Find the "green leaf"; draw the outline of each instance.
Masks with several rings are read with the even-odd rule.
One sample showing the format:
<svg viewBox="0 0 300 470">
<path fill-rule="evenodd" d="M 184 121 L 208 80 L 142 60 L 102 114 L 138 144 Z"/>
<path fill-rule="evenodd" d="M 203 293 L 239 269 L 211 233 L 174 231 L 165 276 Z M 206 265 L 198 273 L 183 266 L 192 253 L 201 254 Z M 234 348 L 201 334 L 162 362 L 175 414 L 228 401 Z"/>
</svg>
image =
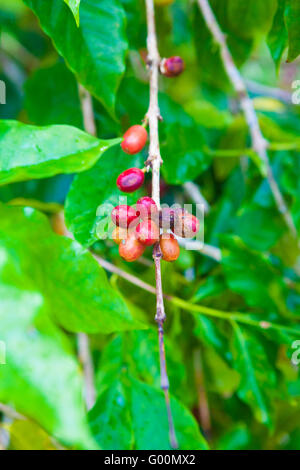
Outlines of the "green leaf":
<svg viewBox="0 0 300 470">
<path fill-rule="evenodd" d="M 52 440 L 48 434 L 40 427 L 36 423 L 29 420 L 23 420 L 15 420 L 10 424 L 8 429 L 10 437 L 10 447 L 14 450 L 57 450 Z"/>
<path fill-rule="evenodd" d="M 163 392 L 132 377 L 123 372 L 117 381 L 112 383 L 106 391 L 101 394 L 90 414 L 91 427 L 95 438 L 102 448 L 107 449 L 165 450 L 171 449 L 168 438 L 169 431 L 165 400 Z M 187 409 L 175 398 L 171 397 L 171 404 L 179 447 L 182 450 L 193 449 L 208 449 L 208 445 L 200 433 L 197 422 Z"/>
<path fill-rule="evenodd" d="M 229 363 L 232 357 L 228 347 L 228 335 L 224 331 L 224 326 L 217 320 L 209 318 L 203 315 L 196 314 L 194 315 L 195 321 L 195 325 L 194 332 L 195 336 L 199 338 L 201 342 L 208 346 L 212 346 L 217 353 L 228 363 Z"/>
<path fill-rule="evenodd" d="M 100 395 L 95 405 L 89 414 L 89 421 L 92 432 L 97 442 L 101 442 L 102 448 L 106 450 L 132 450 L 134 439 L 130 411 L 128 404 L 126 384 L 121 380 L 117 380 L 109 385 L 105 391 Z"/>
<path fill-rule="evenodd" d="M 250 38 L 256 38 L 268 32 L 270 29 L 277 6 L 277 0 L 250 0 L 246 1 L 240 0 L 228 0 L 227 15 L 228 28 L 239 37 Z"/>
<path fill-rule="evenodd" d="M 281 218 L 276 209 L 270 208 L 263 208 L 254 204 L 249 205 L 244 205 L 242 209 L 238 213 L 235 224 L 235 232 L 244 242 L 252 248 L 261 251 L 269 250 L 279 239 L 283 235 L 285 228 Z"/>
<path fill-rule="evenodd" d="M 285 17 L 285 21 L 288 34 L 288 56 L 287 61 L 290 62 L 296 59 L 300 52 L 300 0 L 286 0 Z"/>
<path fill-rule="evenodd" d="M 222 89 L 230 90 L 231 86 L 224 68 L 220 55 L 219 47 L 215 42 L 199 10 L 198 5 L 195 5 L 195 11 L 193 31 L 200 76 L 202 81 Z M 245 38 L 242 29 L 246 31 L 246 27 L 240 28 L 237 35 L 230 29 L 231 25 L 227 21 L 229 4 L 229 0 L 211 0 L 210 4 L 223 31 L 226 35 L 228 45 L 237 66 L 241 66 L 250 55 L 253 44 L 253 39 L 248 37 Z M 239 19 L 239 24 L 244 19 Z"/>
<path fill-rule="evenodd" d="M 71 10 L 74 16 L 77 25 L 79 28 L 79 22 L 80 20 L 79 15 L 80 1 L 82 0 L 64 0 Z"/>
<path fill-rule="evenodd" d="M 165 399 L 163 392 L 132 378 L 131 383 L 131 409 L 133 428 L 135 436 L 135 446 L 137 450 L 169 450 L 170 446 L 168 439 L 169 430 L 166 410 Z M 208 446 L 205 440 L 200 433 L 198 424 L 195 419 L 187 409 L 178 401 L 172 397 L 170 401 L 179 448 L 181 450 L 207 450 Z"/>
<path fill-rule="evenodd" d="M 102 354 L 100 366 L 97 372 L 97 382 L 98 398 L 95 406 L 89 414 L 89 418 L 95 438 L 101 447 L 108 449 L 170 449 L 168 438 L 168 422 L 164 394 L 160 391 L 159 376 L 159 355 L 156 346 L 154 354 L 151 349 L 154 344 L 154 333 L 157 341 L 157 332 L 150 330 L 141 334 L 137 332 L 125 333 L 116 337 L 107 345 Z M 172 396 L 171 403 L 176 431 L 180 449 L 207 449 L 207 444 L 200 433 L 198 425 L 188 410 Z M 176 350 L 176 345 L 172 348 L 171 343 L 167 340 L 166 349 L 168 356 L 169 375 L 173 390 L 179 385 L 175 361 L 177 361 L 178 368 L 181 369 Z M 144 383 L 140 380 L 145 380 L 150 383 Z M 147 361 L 143 365 L 143 358 Z M 150 385 L 154 378 L 154 385 Z M 156 427 L 159 420 L 160 426 Z M 151 374 L 155 375 L 151 380 Z"/>
<path fill-rule="evenodd" d="M 269 48 L 276 67 L 277 72 L 278 72 L 280 65 L 281 58 L 284 51 L 287 46 L 288 36 L 284 20 L 285 0 L 278 0 L 278 5 L 276 13 L 273 20 L 273 24 L 271 29 L 268 34 L 267 43 Z"/>
<path fill-rule="evenodd" d="M 271 312 L 279 312 L 288 318 L 290 315 L 286 305 L 287 289 L 278 270 L 274 268 L 266 256 L 247 248 L 239 238 L 235 236 L 224 236 L 222 240 L 223 244 L 222 255 L 222 265 L 229 287 L 234 291 L 243 296 L 248 305 Z"/>
<path fill-rule="evenodd" d="M 19 288 L 36 292 L 43 298 L 49 313 L 68 331 L 94 333 L 108 333 L 137 328 L 144 328 L 145 325 L 134 319 L 124 300 L 109 284 L 105 273 L 88 251 L 74 241 L 54 234 L 45 216 L 30 208 L 20 208 L 1 205 L 0 210 L 1 225 L 0 230 L 0 245 L 1 251 L 0 280 L 7 285 L 13 285 Z"/>
<path fill-rule="evenodd" d="M 127 168 L 134 167 L 142 167 L 143 161 L 140 155 L 125 155 L 119 146 L 116 147 L 104 153 L 103 158 L 90 170 L 75 177 L 66 200 L 65 211 L 67 225 L 70 231 L 74 234 L 75 238 L 83 244 L 89 246 L 99 239 L 101 236 L 108 237 L 112 227 L 111 216 L 111 211 L 117 204 L 133 204 L 137 201 L 139 197 L 138 193 L 126 195 L 119 190 L 116 185 L 116 181 L 119 174 Z M 97 213 L 98 206 L 100 209 Z M 101 229 L 103 226 L 103 234 Z"/>
<path fill-rule="evenodd" d="M 123 7 L 118 0 L 81 0 L 80 9 L 80 28 L 76 27 L 72 13 L 62 0 L 52 0 L 48 2 L 41 0 L 24 0 L 39 18 L 42 28 L 51 38 L 57 50 L 65 59 L 67 64 L 75 74 L 79 82 L 103 104 L 110 114 L 114 116 L 115 99 L 116 93 L 125 70 L 125 60 L 128 46 L 125 34 L 126 26 L 126 19 Z"/>
<path fill-rule="evenodd" d="M 216 107 L 213 103 L 204 99 L 198 100 L 193 99 L 185 105 L 185 109 L 194 119 L 196 123 L 204 127 L 209 128 L 221 129 L 225 128 L 232 123 L 233 118 L 229 111 L 225 110 L 221 110 Z"/>
<path fill-rule="evenodd" d="M 34 125 L 45 126 L 55 124 L 62 124 L 71 125 L 83 129 L 83 122 L 78 90 L 78 85 L 74 76 L 63 62 L 59 62 L 52 66 L 36 70 L 30 77 L 25 84 L 25 108 L 28 114 L 30 120 Z"/>
<path fill-rule="evenodd" d="M 70 173 L 83 171 L 90 167 L 99 159 L 103 152 L 120 141 L 120 139 L 105 140 L 100 140 L 84 132 L 72 127 L 57 125 L 45 127 L 39 127 L 28 125 L 16 121 L 4 120 L 0 122 L 0 185 L 20 181 L 24 181 L 35 178 L 44 178 L 61 173 Z"/>
<path fill-rule="evenodd" d="M 266 352 L 258 337 L 257 339 L 253 332 L 249 333 L 243 328 L 233 322 L 234 334 L 233 348 L 234 359 L 233 364 L 235 368 L 241 375 L 241 381 L 237 392 L 240 399 L 247 403 L 251 408 L 257 420 L 272 428 L 272 413 L 271 402 L 268 394 L 276 387 L 276 376 L 273 368 L 267 358 Z"/>
<path fill-rule="evenodd" d="M 232 450 L 232 449 L 236 450 L 253 449 L 257 449 L 257 443 L 255 447 L 253 445 L 253 437 L 250 431 L 245 424 L 242 423 L 235 426 L 230 430 L 225 432 L 224 435 L 219 438 L 217 444 L 217 449 L 220 450 Z"/>
<path fill-rule="evenodd" d="M 211 161 L 210 156 L 204 152 L 204 139 L 201 130 L 195 125 L 182 127 L 179 123 L 175 123 L 166 127 L 166 139 L 161 146 L 164 163 L 162 167 L 162 172 L 166 181 L 171 184 L 183 184 L 184 182 L 193 180 L 207 169 Z"/>
<path fill-rule="evenodd" d="M 28 290 L 19 290 L 15 287 L 4 286 L 0 284 L 1 308 L 1 340 L 6 344 L 6 364 L 0 366 L 0 401 L 12 405 L 21 413 L 31 418 L 38 423 L 52 435 L 67 445 L 78 446 L 85 448 L 96 448 L 96 444 L 91 437 L 87 423 L 82 391 L 83 385 L 78 363 L 73 352 L 68 338 L 54 324 L 46 313 L 46 306 L 43 296 L 28 283 Z M 1 268 L 9 261 L 13 263 L 12 259 L 8 260 L 8 255 L 1 244 Z"/>
</svg>

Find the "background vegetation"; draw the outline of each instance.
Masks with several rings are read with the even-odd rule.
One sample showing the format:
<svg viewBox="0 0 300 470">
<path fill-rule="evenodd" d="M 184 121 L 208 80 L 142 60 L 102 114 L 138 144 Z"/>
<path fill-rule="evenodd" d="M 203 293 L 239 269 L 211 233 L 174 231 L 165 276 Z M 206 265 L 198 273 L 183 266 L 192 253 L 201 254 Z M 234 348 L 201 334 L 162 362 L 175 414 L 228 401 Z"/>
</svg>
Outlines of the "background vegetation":
<svg viewBox="0 0 300 470">
<path fill-rule="evenodd" d="M 148 108 L 149 88 L 145 64 L 146 28 L 144 1 L 134 0 L 23 0 L 0 0 L 0 24 L 1 34 L 0 79 L 6 83 L 7 103 L 0 106 L 0 340 L 6 347 L 6 364 L 0 365 L 0 446 L 13 449 L 97 448 L 110 449 L 169 449 L 168 430 L 164 399 L 160 389 L 159 364 L 155 312 L 155 296 L 98 264 L 90 252 L 153 286 L 154 272 L 150 251 L 139 264 L 123 263 L 113 243 L 98 240 L 96 210 L 99 204 L 118 201 L 115 179 L 126 168 L 143 165 L 147 151 L 132 157 L 123 153 L 117 140 L 131 124 L 139 124 Z M 160 107 L 164 121 L 159 125 L 163 163 L 162 202 L 192 202 L 199 189 L 209 205 L 205 220 L 205 243 L 217 248 L 217 260 L 198 251 L 181 251 L 180 259 L 173 264 L 163 263 L 163 288 L 167 295 L 166 347 L 176 433 L 181 449 L 300 449 L 299 367 L 291 363 L 295 341 L 300 339 L 299 245 L 275 205 L 262 162 L 251 148 L 249 129 L 221 61 L 219 49 L 208 30 L 196 2 L 157 0 L 157 32 L 161 57 L 180 55 L 185 59 L 186 71 L 177 79 L 160 78 Z M 299 234 L 300 224 L 299 148 L 300 110 L 297 94 L 300 45 L 300 2 L 296 0 L 210 0 L 253 101 L 263 134 L 269 143 L 268 155 L 276 179 Z M 88 414 L 86 410 L 82 352 L 77 333 L 88 333 L 95 374 L 97 403 Z M 97 138 L 85 132 L 77 81 L 92 94 L 97 130 Z M 58 214 L 64 209 L 68 228 L 77 241 L 53 233 L 50 222 L 63 231 Z M 192 196 L 187 183 L 194 182 Z"/>
</svg>

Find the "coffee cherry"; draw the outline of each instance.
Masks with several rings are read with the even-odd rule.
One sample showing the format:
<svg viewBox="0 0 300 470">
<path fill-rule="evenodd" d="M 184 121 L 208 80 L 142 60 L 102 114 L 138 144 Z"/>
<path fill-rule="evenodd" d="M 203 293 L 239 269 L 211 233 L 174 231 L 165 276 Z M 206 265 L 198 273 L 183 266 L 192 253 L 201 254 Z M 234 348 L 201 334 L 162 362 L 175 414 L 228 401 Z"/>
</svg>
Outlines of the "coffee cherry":
<svg viewBox="0 0 300 470">
<path fill-rule="evenodd" d="M 166 236 L 161 236 L 160 239 L 160 247 L 162 254 L 162 259 L 170 262 L 174 261 L 178 259 L 180 253 L 180 249 L 179 245 L 177 241 L 172 234 L 163 234 Z M 170 235 L 167 239 L 166 235 Z"/>
<path fill-rule="evenodd" d="M 174 226 L 174 222 L 175 212 L 173 209 L 168 208 L 164 208 L 160 211 L 159 216 L 159 225 L 160 227 L 165 229 L 169 229 L 173 230 Z"/>
<path fill-rule="evenodd" d="M 162 59 L 161 63 L 160 64 L 160 71 L 164 76 L 169 77 L 175 77 L 179 75 L 183 72 L 184 68 L 184 62 L 182 58 L 178 56 L 173 56 L 171 57 Z"/>
<path fill-rule="evenodd" d="M 139 125 L 134 125 L 127 130 L 123 136 L 123 140 L 121 144 L 123 151 L 129 154 L 135 154 L 141 151 L 144 147 L 147 141 L 148 135 L 147 131 L 143 126 Z"/>
<path fill-rule="evenodd" d="M 138 168 L 131 168 L 121 173 L 117 179 L 117 185 L 120 190 L 124 192 L 129 193 L 133 192 L 142 186 L 145 176 L 144 177 L 144 172 Z"/>
<path fill-rule="evenodd" d="M 156 217 L 158 211 L 157 206 L 155 202 L 151 197 L 146 196 L 141 198 L 137 201 L 136 208 L 136 210 L 140 218 L 143 219 L 151 218 L 151 219 Z"/>
<path fill-rule="evenodd" d="M 125 228 L 132 227 L 136 224 L 138 223 L 138 217 L 134 208 L 127 205 L 118 205 L 112 210 L 111 217 L 114 224 L 120 227 Z"/>
<path fill-rule="evenodd" d="M 113 229 L 112 237 L 113 241 L 118 245 L 123 241 L 121 240 L 126 240 L 129 235 L 128 229 L 126 228 L 119 227 L 115 227 L 114 231 Z"/>
<path fill-rule="evenodd" d="M 143 220 L 136 228 L 136 236 L 140 243 L 141 243 L 146 246 L 150 246 L 157 242 L 159 238 L 159 229 L 155 222 L 151 220 Z"/>
<path fill-rule="evenodd" d="M 137 239 L 134 233 L 131 233 L 126 240 L 122 240 L 119 246 L 119 253 L 120 255 L 125 261 L 132 262 L 136 260 L 143 254 L 145 250 L 145 246 L 140 243 Z"/>
<path fill-rule="evenodd" d="M 176 211 L 174 228 L 174 232 L 177 236 L 187 238 L 193 238 L 200 229 L 200 223 L 198 219 L 193 215 L 182 209 Z"/>
</svg>

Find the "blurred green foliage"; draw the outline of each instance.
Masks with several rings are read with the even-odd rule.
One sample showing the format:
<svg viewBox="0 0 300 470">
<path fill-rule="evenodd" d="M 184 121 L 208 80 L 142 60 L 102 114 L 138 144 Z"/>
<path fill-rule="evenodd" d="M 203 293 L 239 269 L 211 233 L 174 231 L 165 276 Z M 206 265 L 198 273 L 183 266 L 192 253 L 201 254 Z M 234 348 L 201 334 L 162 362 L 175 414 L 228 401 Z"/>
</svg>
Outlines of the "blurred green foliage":
<svg viewBox="0 0 300 470">
<path fill-rule="evenodd" d="M 140 123 L 148 109 L 149 89 L 145 64 L 146 26 L 143 0 L 0 0 L 0 79 L 6 84 L 6 103 L 0 105 L 0 339 L 6 346 L 6 364 L 0 364 L 0 401 L 27 417 L 6 423 L 0 410 L 0 436 L 6 431 L 9 449 L 95 448 L 114 449 L 168 449 L 168 424 L 160 382 L 154 296 L 114 274 L 107 274 L 96 262 L 87 248 L 150 285 L 155 283 L 150 251 L 145 253 L 143 263 L 127 264 L 119 258 L 117 247 L 106 240 L 99 240 L 99 204 L 115 204 L 120 195 L 115 184 L 116 176 L 127 167 L 144 165 L 146 150 L 135 156 L 125 155 L 117 144 L 128 125 Z M 220 53 L 195 3 L 177 0 L 156 8 L 158 40 L 161 56 L 180 55 L 185 59 L 185 72 L 177 79 L 160 78 L 160 139 L 163 161 L 162 203 L 193 203 L 184 184 L 193 180 L 209 203 L 209 211 L 205 217 L 205 242 L 221 250 L 221 262 L 203 255 L 200 251 L 184 251 L 176 263 L 162 266 L 164 291 L 171 296 L 166 301 L 166 350 L 172 397 L 171 402 L 180 449 L 300 449 L 300 380 L 296 341 L 300 339 L 300 251 L 277 209 L 257 155 L 250 151 L 249 131 L 221 61 Z M 276 180 L 300 231 L 299 151 L 300 107 L 292 98 L 299 75 L 300 31 L 300 6 L 298 0 L 210 0 L 213 9 L 247 85 L 265 138 L 269 141 L 269 156 Z M 96 377 L 96 404 L 89 414 L 85 408 L 82 364 L 78 358 L 77 332 L 88 332 Z M 85 133 L 77 80 L 92 93 L 98 137 Z M 64 205 L 67 224 L 76 240 L 70 240 L 53 233 L 48 218 L 55 223 L 60 206 Z M 148 178 L 140 195 L 147 193 Z M 203 406 L 210 420 L 203 419 Z M 136 193 L 129 202 L 139 199 Z"/>
</svg>

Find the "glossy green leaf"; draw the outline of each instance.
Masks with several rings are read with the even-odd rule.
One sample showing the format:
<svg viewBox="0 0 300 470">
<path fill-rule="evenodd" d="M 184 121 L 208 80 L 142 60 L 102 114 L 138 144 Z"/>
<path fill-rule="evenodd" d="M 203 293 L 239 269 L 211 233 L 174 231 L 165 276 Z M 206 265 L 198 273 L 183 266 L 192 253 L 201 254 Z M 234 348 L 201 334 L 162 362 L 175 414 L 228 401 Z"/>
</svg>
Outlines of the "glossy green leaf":
<svg viewBox="0 0 300 470">
<path fill-rule="evenodd" d="M 131 383 L 131 408 L 133 428 L 135 436 L 135 446 L 137 450 L 145 449 L 146 450 L 167 450 L 171 449 L 168 439 L 168 428 L 167 412 L 165 408 L 165 398 L 163 392 L 132 378 Z M 171 397 L 171 406 L 179 449 L 184 450 L 203 450 L 208 449 L 208 445 L 200 433 L 198 424 L 195 419 L 185 407 L 176 399 Z"/>
<path fill-rule="evenodd" d="M 66 221 L 69 229 L 74 235 L 76 239 L 84 245 L 90 245 L 101 238 L 109 237 L 112 231 L 111 212 L 114 207 L 119 204 L 135 204 L 139 197 L 139 193 L 127 194 L 121 192 L 116 185 L 116 181 L 119 174 L 126 169 L 132 167 L 142 167 L 142 159 L 140 155 L 129 156 L 124 153 L 118 145 L 116 147 L 104 153 L 103 158 L 90 170 L 75 177 L 67 198 L 65 206 Z"/>
<path fill-rule="evenodd" d="M 68 126 L 60 126 L 38 127 L 27 125 L 16 121 L 4 120 L 0 122 L 0 185 L 18 181 L 24 181 L 35 178 L 43 178 L 55 175 L 61 173 L 68 173 L 79 172 L 91 167 L 100 157 L 103 152 L 120 141 L 120 139 L 115 139 L 104 141 L 96 138 L 78 129 Z"/>
<path fill-rule="evenodd" d="M 68 338 L 54 324 L 46 313 L 47 307 L 41 293 L 28 283 L 25 291 L 25 279 L 21 291 L 14 287 L 0 284 L 1 310 L 0 316 L 1 326 L 1 340 L 6 344 L 6 364 L 0 366 L 0 401 L 12 405 L 21 413 L 33 419 L 50 433 L 67 445 L 73 445 L 85 448 L 96 448 L 96 444 L 91 437 L 87 424 L 83 398 L 83 384 L 78 364 Z M 1 243 L 1 269 L 4 269 L 8 261 L 13 263 Z"/>
<path fill-rule="evenodd" d="M 127 395 L 128 391 L 125 383 L 121 380 L 117 380 L 109 385 L 105 391 L 101 394 L 92 410 L 89 412 L 89 421 L 92 433 L 99 444 L 100 441 L 103 449 L 108 450 L 132 450 L 134 439 L 131 418 Z"/>
<path fill-rule="evenodd" d="M 25 108 L 32 123 L 39 126 L 45 126 L 55 124 L 62 124 L 71 125 L 83 129 L 83 125 L 82 112 L 79 99 L 78 85 L 74 76 L 63 62 L 59 62 L 52 66 L 36 70 L 30 77 L 25 84 Z"/>
<path fill-rule="evenodd" d="M 97 382 L 98 398 L 96 404 L 89 414 L 90 423 L 96 440 L 102 448 L 107 449 L 132 449 L 140 450 L 151 449 L 170 449 L 167 414 L 164 395 L 159 387 L 159 383 L 155 380 L 155 386 L 141 382 L 142 377 L 148 381 L 152 371 L 156 379 L 159 363 L 159 356 L 156 351 L 156 361 L 150 350 L 152 343 L 152 331 L 141 335 L 135 332 L 115 337 L 104 349 L 97 375 Z M 200 433 L 198 424 L 188 410 L 178 401 L 172 397 L 171 402 L 177 436 L 180 449 L 208 449 L 206 442 Z M 174 365 L 168 360 L 171 366 L 169 373 L 173 384 Z M 144 348 L 150 356 L 143 366 Z M 142 344 L 138 345 L 140 339 Z M 167 352 L 169 347 L 167 343 Z"/>
<path fill-rule="evenodd" d="M 259 422 L 263 423 L 269 427 L 272 427 L 272 409 L 269 394 L 276 385 L 276 375 L 267 357 L 266 352 L 259 338 L 254 336 L 253 332 L 247 332 L 244 328 L 242 329 L 238 324 L 234 323 L 234 360 L 233 364 L 235 368 L 241 375 L 241 381 L 237 392 L 240 399 L 246 402 L 252 409 L 256 418 Z"/>
<path fill-rule="evenodd" d="M 54 234 L 45 216 L 30 208 L 20 208 L 1 205 L 0 210 L 1 225 L 0 230 L 0 244 L 2 256 L 2 262 L 0 270 L 0 278 L 3 283 L 16 286 L 21 289 L 31 290 L 38 293 L 42 297 L 49 312 L 59 324 L 69 331 L 96 333 L 108 333 L 130 329 L 144 327 L 141 323 L 133 318 L 124 300 L 109 284 L 104 271 L 87 251 L 76 242 Z"/>
<path fill-rule="evenodd" d="M 158 389 L 160 389 L 159 347 L 156 329 L 151 328 L 144 330 L 128 331 L 115 337 L 104 350 L 97 376 L 97 382 L 99 390 L 105 389 L 106 384 L 114 380 L 113 373 L 115 377 L 126 362 L 126 364 L 130 373 L 149 384 L 154 386 Z M 170 383 L 174 396 L 178 397 L 184 393 L 188 395 L 186 388 L 186 375 L 182 353 L 178 350 L 177 343 L 173 341 L 166 334 L 165 341 L 166 358 L 168 365 L 168 371 Z"/>
<path fill-rule="evenodd" d="M 288 34 L 288 56 L 287 61 L 290 62 L 297 58 L 300 53 L 300 0 L 286 0 L 285 17 L 285 21 Z"/>
<path fill-rule="evenodd" d="M 277 70 L 278 71 L 283 52 L 287 46 L 287 42 L 288 38 L 287 32 L 284 20 L 285 0 L 278 0 L 278 5 L 276 13 L 273 20 L 273 24 L 271 29 L 268 34 L 267 43 L 269 48 Z"/>
<path fill-rule="evenodd" d="M 101 447 L 105 449 L 116 449 L 157 450 L 171 450 L 168 438 L 169 432 L 165 400 L 163 392 L 132 377 L 122 372 L 117 382 L 113 382 L 106 391 L 101 394 L 90 414 L 91 427 L 95 438 Z M 200 433 L 198 424 L 190 413 L 182 404 L 172 397 L 171 404 L 179 447 L 180 450 L 195 449 L 208 449 L 208 445 Z"/>
<path fill-rule="evenodd" d="M 170 449 L 168 438 L 168 423 L 164 395 L 161 391 L 158 379 L 159 357 L 157 349 L 154 355 L 151 350 L 155 331 L 148 331 L 141 334 L 137 332 L 126 333 L 117 337 L 107 345 L 103 352 L 97 375 L 97 382 L 98 398 L 96 404 L 89 414 L 90 423 L 96 440 L 104 448 L 111 449 L 113 445 L 118 449 Z M 180 449 L 206 449 L 208 446 L 199 431 L 198 425 L 188 410 L 178 401 L 172 397 L 171 402 L 177 436 Z M 167 341 L 166 348 L 168 355 L 169 374 L 173 389 L 179 383 L 173 380 L 178 374 L 172 361 L 172 356 L 176 351 L 176 347 L 170 350 L 171 344 Z M 155 377 L 154 386 L 140 381 L 143 379 L 151 382 L 151 373 Z M 144 365 L 142 359 L 145 355 L 144 350 L 147 350 L 148 356 Z M 112 411 L 113 407 L 117 409 L 117 413 Z M 160 426 L 156 427 L 159 420 Z"/>
<path fill-rule="evenodd" d="M 64 0 L 67 5 L 68 5 L 72 12 L 76 21 L 77 26 L 79 26 L 79 15 L 80 1 L 82 0 Z"/>
<path fill-rule="evenodd" d="M 195 321 L 194 335 L 202 342 L 200 343 L 213 347 L 216 352 L 228 363 L 231 359 L 231 353 L 228 347 L 228 336 L 224 330 L 224 325 L 214 319 L 209 318 L 203 315 L 194 315 Z"/>
<path fill-rule="evenodd" d="M 277 0 L 250 0 L 246 1 L 240 0 L 227 0 L 227 13 L 228 29 L 238 36 L 248 38 L 256 38 L 268 32 L 272 24 L 272 22 L 277 6 Z"/>
<path fill-rule="evenodd" d="M 81 84 L 97 98 L 98 98 L 110 113 L 114 116 L 115 96 L 125 69 L 125 59 L 128 46 L 125 34 L 126 26 L 126 19 L 123 7 L 118 0 L 81 0 L 80 7 L 80 28 L 76 26 L 72 13 L 62 0 L 52 0 L 48 2 L 41 0 L 25 0 L 25 2 L 37 15 L 44 30 L 51 38 L 58 51 L 65 59 L 67 64 L 75 74 Z"/>
</svg>

